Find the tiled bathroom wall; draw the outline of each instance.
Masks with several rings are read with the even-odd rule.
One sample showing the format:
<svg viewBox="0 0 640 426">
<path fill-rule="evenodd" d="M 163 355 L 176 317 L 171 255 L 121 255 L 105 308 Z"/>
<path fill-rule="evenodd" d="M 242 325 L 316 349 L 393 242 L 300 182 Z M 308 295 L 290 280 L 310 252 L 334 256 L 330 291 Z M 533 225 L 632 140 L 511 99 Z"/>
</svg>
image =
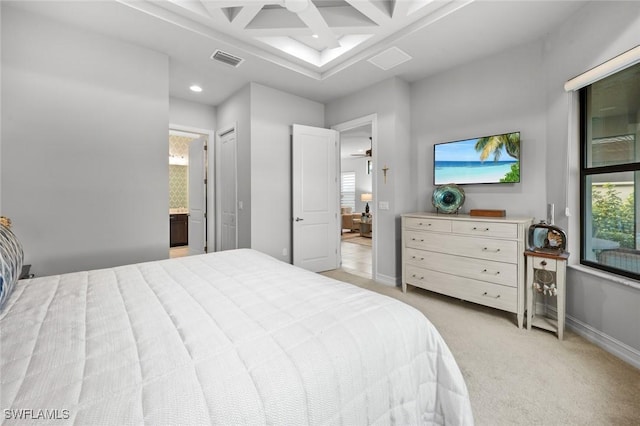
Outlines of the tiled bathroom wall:
<svg viewBox="0 0 640 426">
<path fill-rule="evenodd" d="M 183 208 L 188 208 L 188 166 L 173 165 L 169 165 L 169 205 L 170 209 Z"/>
<path fill-rule="evenodd" d="M 175 209 L 188 208 L 188 166 L 184 165 L 177 165 L 169 164 L 169 205 L 170 209 Z M 177 157 L 183 160 L 188 160 L 189 144 L 192 138 L 185 136 L 169 135 L 169 154 Z"/>
</svg>

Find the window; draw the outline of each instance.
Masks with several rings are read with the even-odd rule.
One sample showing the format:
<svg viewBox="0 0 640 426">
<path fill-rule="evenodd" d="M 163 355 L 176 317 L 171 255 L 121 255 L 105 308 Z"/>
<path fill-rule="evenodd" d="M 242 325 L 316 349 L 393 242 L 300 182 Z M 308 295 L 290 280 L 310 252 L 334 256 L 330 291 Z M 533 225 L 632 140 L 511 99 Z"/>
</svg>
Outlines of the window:
<svg viewBox="0 0 640 426">
<path fill-rule="evenodd" d="M 581 263 L 589 266 L 640 280 L 640 205 L 637 194 L 640 183 L 640 110 L 640 64 L 636 64 L 584 87 L 580 91 L 581 165 L 580 172 L 581 194 Z"/>
<path fill-rule="evenodd" d="M 355 211 L 355 172 L 341 172 L 341 207 L 351 207 L 352 211 Z"/>
</svg>

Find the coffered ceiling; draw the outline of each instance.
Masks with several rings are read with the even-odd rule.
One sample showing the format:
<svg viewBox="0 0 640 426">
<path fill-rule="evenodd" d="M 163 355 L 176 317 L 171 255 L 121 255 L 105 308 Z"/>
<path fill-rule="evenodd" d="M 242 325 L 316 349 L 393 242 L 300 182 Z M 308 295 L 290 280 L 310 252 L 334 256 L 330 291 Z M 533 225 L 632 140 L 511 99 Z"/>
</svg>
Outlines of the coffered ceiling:
<svg viewBox="0 0 640 426">
<path fill-rule="evenodd" d="M 216 106 L 249 82 L 255 82 L 323 103 L 357 91 L 394 76 L 412 82 L 524 43 L 541 39 L 584 5 L 586 1 L 568 0 L 539 1 L 535 0 L 75 0 L 71 1 L 51 0 L 0 0 L 0 5 L 42 15 L 68 25 L 166 54 L 169 59 L 169 93 L 174 97 Z M 217 53 L 230 60 L 237 59 L 241 62 L 235 66 L 211 58 Z M 195 84 L 204 88 L 200 93 L 190 92 L 189 87 Z"/>
<path fill-rule="evenodd" d="M 316 80 L 323 80 L 371 54 L 368 49 L 384 40 L 391 42 L 407 35 L 469 4 L 472 0 L 262 0 L 231 0 L 227 1 L 205 0 L 175 0 L 150 2 L 138 0 L 117 0 L 121 3 L 145 13 L 222 41 L 227 41 L 242 49 L 247 54 L 256 56 Z M 397 62 L 410 59 L 409 55 L 400 50 L 399 60 L 397 50 L 379 58 L 374 64 L 382 64 L 383 69 L 393 67 Z"/>
</svg>

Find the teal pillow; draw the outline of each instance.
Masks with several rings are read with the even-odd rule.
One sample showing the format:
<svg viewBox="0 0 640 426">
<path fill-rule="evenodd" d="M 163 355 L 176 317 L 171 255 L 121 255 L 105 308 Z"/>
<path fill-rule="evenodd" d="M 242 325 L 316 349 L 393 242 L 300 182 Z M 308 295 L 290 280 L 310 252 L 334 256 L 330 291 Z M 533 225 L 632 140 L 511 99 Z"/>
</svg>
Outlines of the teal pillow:
<svg viewBox="0 0 640 426">
<path fill-rule="evenodd" d="M 22 269 L 23 261 L 23 248 L 13 232 L 3 224 L 0 223 L 0 312 L 3 308 L 5 303 L 19 278 Z"/>
</svg>

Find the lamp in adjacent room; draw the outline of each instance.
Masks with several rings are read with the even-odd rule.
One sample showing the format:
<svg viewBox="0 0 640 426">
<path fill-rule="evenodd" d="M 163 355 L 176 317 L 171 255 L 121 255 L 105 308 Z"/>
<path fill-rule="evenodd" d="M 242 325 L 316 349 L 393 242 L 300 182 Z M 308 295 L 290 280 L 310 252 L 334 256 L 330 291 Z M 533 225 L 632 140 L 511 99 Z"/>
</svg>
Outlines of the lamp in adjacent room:
<svg viewBox="0 0 640 426">
<path fill-rule="evenodd" d="M 360 198 L 362 202 L 366 202 L 365 213 L 367 213 L 368 214 L 370 210 L 368 202 L 372 201 L 372 194 L 370 193 L 362 193 Z"/>
</svg>

